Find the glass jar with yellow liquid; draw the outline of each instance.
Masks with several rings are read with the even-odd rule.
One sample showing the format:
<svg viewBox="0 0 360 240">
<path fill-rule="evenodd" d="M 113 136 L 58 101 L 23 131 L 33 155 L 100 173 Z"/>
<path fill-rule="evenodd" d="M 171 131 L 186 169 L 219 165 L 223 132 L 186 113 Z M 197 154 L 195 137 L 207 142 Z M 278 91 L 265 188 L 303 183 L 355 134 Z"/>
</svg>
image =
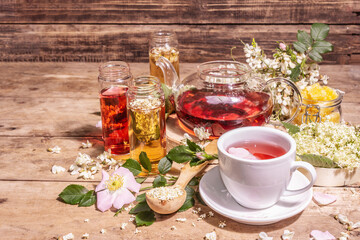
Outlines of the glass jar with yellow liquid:
<svg viewBox="0 0 360 240">
<path fill-rule="evenodd" d="M 178 42 L 175 33 L 171 31 L 159 30 L 161 31 L 154 32 L 151 37 L 149 44 L 149 53 L 150 71 L 150 75 L 154 76 L 160 79 L 160 83 L 164 83 L 164 78 L 162 70 L 157 66 L 156 67 L 156 62 L 161 56 L 164 57 L 170 61 L 174 67 L 179 77 L 179 57 Z"/>
<path fill-rule="evenodd" d="M 129 131 L 130 157 L 139 161 L 139 156 L 142 151 L 146 153 L 152 164 L 152 172 L 157 172 L 157 164 L 166 154 L 166 134 L 165 111 L 165 100 L 163 91 L 158 78 L 151 76 L 139 76 L 130 81 L 127 96 L 127 106 Z"/>
<path fill-rule="evenodd" d="M 345 92 L 325 86 L 321 86 L 321 85 L 317 83 L 307 87 L 301 92 L 302 98 L 302 105 L 296 117 L 294 118 L 293 123 L 298 124 L 313 122 L 321 122 L 328 121 L 336 123 L 340 123 L 342 119 L 341 103 Z"/>
</svg>

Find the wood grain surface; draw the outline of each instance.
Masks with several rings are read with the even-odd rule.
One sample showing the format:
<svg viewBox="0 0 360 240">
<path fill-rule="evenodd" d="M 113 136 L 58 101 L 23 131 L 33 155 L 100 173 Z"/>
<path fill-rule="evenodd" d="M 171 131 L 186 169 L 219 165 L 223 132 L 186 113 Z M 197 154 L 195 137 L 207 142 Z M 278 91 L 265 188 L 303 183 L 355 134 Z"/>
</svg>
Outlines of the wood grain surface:
<svg viewBox="0 0 360 240">
<path fill-rule="evenodd" d="M 334 44 L 334 52 L 325 56 L 325 63 L 338 64 L 360 63 L 360 1 L 354 0 L 284 1 L 280 0 L 262 1 L 241 1 L 229 0 L 223 1 L 209 0 L 189 1 L 183 0 L 127 1 L 51 0 L 42 1 L 8 0 L 0 2 L 0 61 L 73 62 L 98 62 L 119 59 L 132 62 L 148 62 L 148 41 L 150 33 L 160 29 L 172 30 L 176 32 L 180 43 L 180 62 L 200 62 L 219 59 L 230 59 L 230 48 L 236 46 L 241 49 L 235 52 L 237 59 L 244 60 L 241 41 L 250 42 L 254 37 L 267 54 L 276 48 L 276 41 L 283 41 L 290 44 L 296 39 L 297 30 L 309 30 L 312 23 L 319 22 L 330 24 L 331 29 L 329 39 Z"/>
<path fill-rule="evenodd" d="M 78 179 L 67 172 L 53 175 L 50 168 L 55 164 L 68 168 L 75 160 L 78 152 L 86 153 L 95 159 L 103 150 L 103 144 L 101 140 L 101 131 L 94 125 L 100 120 L 97 81 L 97 63 L 0 63 L 0 70 L 2 77 L 0 94 L 0 236 L 7 236 L 3 239 L 56 239 L 71 232 L 75 235 L 75 239 L 80 239 L 84 233 L 89 233 L 91 239 L 203 239 L 206 233 L 215 230 L 219 239 L 257 239 L 260 231 L 264 231 L 278 240 L 285 229 L 295 231 L 295 239 L 309 239 L 309 233 L 314 229 L 330 232 L 339 238 L 341 231 L 346 231 L 345 227 L 334 220 L 333 216 L 339 213 L 346 214 L 353 222 L 360 221 L 360 186 L 334 188 L 328 187 L 317 187 L 313 190 L 337 195 L 338 199 L 334 204 L 321 208 L 313 202 L 300 214 L 277 223 L 265 226 L 251 226 L 236 222 L 215 213 L 215 216 L 198 221 L 199 214 L 193 214 L 191 209 L 184 212 L 166 216 L 156 215 L 157 220 L 151 227 L 140 227 L 141 232 L 134 235 L 135 225 L 129 221 L 130 215 L 125 211 L 115 218 L 112 211 L 102 213 L 94 207 L 83 208 L 62 203 L 58 198 L 58 194 L 68 185 L 72 183 L 83 185 L 89 189 L 94 189 L 101 179 L 101 175 L 96 173 L 94 181 Z M 359 125 L 360 101 L 358 97 L 360 77 L 360 68 L 356 65 L 322 65 L 320 70 L 330 76 L 329 85 L 346 91 L 343 106 L 344 119 Z M 148 71 L 148 63 L 131 63 L 130 67 L 135 75 Z M 194 71 L 196 64 L 180 64 L 180 73 L 183 78 Z M 62 149 L 60 154 L 51 154 L 45 150 L 56 145 Z M 81 143 L 88 140 L 95 145 L 88 149 L 80 149 Z M 350 232 L 351 239 L 360 239 L 360 230 Z M 196 207 L 202 207 L 201 213 L 208 213 L 211 209 L 197 202 Z M 220 221 L 226 221 L 227 226 L 223 229 L 218 227 Z M 186 218 L 187 222 L 181 223 L 176 221 L 177 218 Z M 119 229 L 122 223 L 129 223 L 124 230 Z M 168 141 L 168 148 L 174 147 L 174 142 Z M 179 165 L 171 172 L 177 175 Z M 152 182 L 150 178 L 143 186 L 147 186 Z M 107 229 L 105 234 L 100 233 L 100 229 Z M 173 225 L 177 230 L 170 230 Z M 89 218 L 89 222 L 83 221 Z"/>
</svg>

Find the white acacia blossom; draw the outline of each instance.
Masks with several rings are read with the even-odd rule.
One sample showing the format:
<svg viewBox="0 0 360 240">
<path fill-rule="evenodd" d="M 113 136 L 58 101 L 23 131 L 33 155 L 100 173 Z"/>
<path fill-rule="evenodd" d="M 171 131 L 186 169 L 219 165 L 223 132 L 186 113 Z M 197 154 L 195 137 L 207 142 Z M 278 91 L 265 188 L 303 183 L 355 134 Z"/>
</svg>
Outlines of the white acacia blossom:
<svg viewBox="0 0 360 240">
<path fill-rule="evenodd" d="M 267 81 L 273 78 L 284 78 L 289 80 L 293 69 L 299 64 L 301 64 L 299 77 L 297 82 L 295 83 L 301 92 L 305 87 L 320 81 L 326 85 L 328 80 L 328 76 L 319 74 L 320 67 L 316 63 L 306 64 L 307 56 L 303 53 L 299 53 L 283 43 L 281 42 L 273 55 L 273 59 L 268 58 L 255 41 L 253 40 L 252 44 L 244 44 L 244 49 L 246 60 L 253 72 L 261 74 L 262 78 Z M 277 89 L 277 94 L 274 95 L 275 99 L 274 113 L 279 117 L 288 118 L 291 114 L 291 99 L 293 96 L 291 89 L 288 85 L 284 83 L 278 84 L 274 83 L 271 87 Z"/>
</svg>

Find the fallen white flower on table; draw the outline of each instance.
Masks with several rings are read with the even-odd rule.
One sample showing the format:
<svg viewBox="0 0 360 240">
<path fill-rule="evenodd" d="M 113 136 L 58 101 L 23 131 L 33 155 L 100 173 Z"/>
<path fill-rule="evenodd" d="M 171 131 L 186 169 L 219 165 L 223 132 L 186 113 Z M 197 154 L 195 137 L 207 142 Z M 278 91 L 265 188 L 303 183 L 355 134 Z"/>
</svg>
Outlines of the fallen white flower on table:
<svg viewBox="0 0 360 240">
<path fill-rule="evenodd" d="M 88 239 L 89 238 L 89 234 L 88 233 L 84 233 L 82 237 L 82 239 Z"/>
<path fill-rule="evenodd" d="M 353 224 L 349 225 L 348 230 L 353 230 L 359 228 L 360 228 L 360 221 L 358 222 L 357 222 Z M 351 221 L 350 223 L 352 223 Z"/>
<path fill-rule="evenodd" d="M 81 148 L 85 149 L 86 148 L 91 148 L 92 147 L 92 143 L 91 142 L 90 143 L 88 139 L 86 143 L 82 142 L 84 143 L 80 143 L 82 144 Z"/>
<path fill-rule="evenodd" d="M 196 227 L 195 223 L 193 222 L 192 221 L 192 226 L 195 227 Z"/>
<path fill-rule="evenodd" d="M 260 240 L 273 240 L 273 237 L 270 237 L 266 234 L 268 233 L 262 232 L 260 232 L 259 235 Z"/>
<path fill-rule="evenodd" d="M 217 238 L 216 232 L 214 231 L 213 231 L 209 233 L 206 233 L 204 239 L 207 240 L 216 240 Z"/>
<path fill-rule="evenodd" d="M 101 234 L 105 234 L 106 232 L 106 230 L 105 229 L 101 229 L 100 232 Z"/>
<path fill-rule="evenodd" d="M 338 240 L 348 240 L 350 237 L 348 233 L 343 232 L 339 233 L 341 234 L 341 238 L 340 236 Z"/>
<path fill-rule="evenodd" d="M 208 130 L 203 127 L 195 127 L 193 130 L 197 138 L 198 136 L 199 140 L 205 140 L 209 138 L 211 134 L 208 131 Z"/>
<path fill-rule="evenodd" d="M 184 218 L 177 218 L 176 221 L 179 222 L 184 222 L 188 219 Z"/>
<path fill-rule="evenodd" d="M 141 232 L 141 229 L 140 231 L 137 227 L 134 232 L 134 234 L 137 234 Z"/>
<path fill-rule="evenodd" d="M 313 194 L 313 198 L 316 203 L 321 206 L 326 205 L 328 205 L 335 202 L 337 199 L 337 197 L 333 195 L 329 194 L 327 194 L 320 192 L 314 192 Z"/>
<path fill-rule="evenodd" d="M 314 240 L 336 240 L 336 238 L 330 233 L 328 231 L 324 232 L 317 230 L 313 230 L 312 232 L 311 230 L 310 236 L 314 238 Z"/>
<path fill-rule="evenodd" d="M 47 151 L 53 153 L 59 154 L 61 150 L 62 149 L 58 146 L 56 146 L 52 148 L 48 148 Z"/>
<path fill-rule="evenodd" d="M 208 212 L 208 217 L 214 217 L 214 213 L 211 211 Z"/>
<path fill-rule="evenodd" d="M 176 230 L 177 229 L 174 225 L 173 227 L 172 225 L 171 230 Z"/>
<path fill-rule="evenodd" d="M 226 227 L 226 222 L 224 221 L 220 221 L 218 226 L 219 228 L 223 228 Z"/>
<path fill-rule="evenodd" d="M 120 227 L 121 230 L 124 230 L 128 224 L 129 223 L 122 223 Z"/>
<path fill-rule="evenodd" d="M 342 224 L 350 224 L 350 222 L 348 218 L 346 218 L 348 217 L 342 214 L 337 214 L 339 215 L 335 216 L 336 221 L 337 220 Z"/>
<path fill-rule="evenodd" d="M 292 240 L 294 236 L 295 232 L 292 232 L 288 230 L 284 230 L 284 232 L 282 236 L 281 235 L 282 240 Z"/>
<path fill-rule="evenodd" d="M 89 222 L 89 219 L 84 219 L 84 223 L 85 221 L 86 223 Z"/>
<path fill-rule="evenodd" d="M 54 174 L 59 174 L 57 173 L 65 172 L 66 169 L 61 166 L 55 165 L 53 165 L 52 168 L 51 172 Z"/>
<path fill-rule="evenodd" d="M 73 240 L 74 238 L 74 237 L 73 233 L 68 233 L 68 234 L 63 236 L 62 239 L 65 240 Z"/>
</svg>

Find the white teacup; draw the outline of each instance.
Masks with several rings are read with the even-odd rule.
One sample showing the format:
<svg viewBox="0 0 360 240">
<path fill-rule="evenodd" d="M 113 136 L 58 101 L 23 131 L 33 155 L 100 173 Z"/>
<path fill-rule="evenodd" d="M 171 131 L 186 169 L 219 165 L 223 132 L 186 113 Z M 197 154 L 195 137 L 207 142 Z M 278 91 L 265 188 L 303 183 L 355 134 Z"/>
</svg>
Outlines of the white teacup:
<svg viewBox="0 0 360 240">
<path fill-rule="evenodd" d="M 307 162 L 295 161 L 296 155 L 296 144 L 293 138 L 288 134 L 276 129 L 265 127 L 244 127 L 229 131 L 222 135 L 217 141 L 220 174 L 225 186 L 234 199 L 241 205 L 248 208 L 257 209 L 262 209 L 270 207 L 278 202 L 281 196 L 289 196 L 302 193 L 310 189 L 313 185 L 316 179 L 316 172 L 313 166 Z M 239 158 L 228 153 L 228 149 L 235 144 L 244 141 L 271 142 L 283 147 L 286 152 L 284 155 L 274 158 L 265 160 L 249 160 Z M 292 190 L 287 189 L 293 173 L 298 167 L 306 169 L 310 173 L 311 179 L 310 183 L 306 186 L 300 189 Z"/>
</svg>

